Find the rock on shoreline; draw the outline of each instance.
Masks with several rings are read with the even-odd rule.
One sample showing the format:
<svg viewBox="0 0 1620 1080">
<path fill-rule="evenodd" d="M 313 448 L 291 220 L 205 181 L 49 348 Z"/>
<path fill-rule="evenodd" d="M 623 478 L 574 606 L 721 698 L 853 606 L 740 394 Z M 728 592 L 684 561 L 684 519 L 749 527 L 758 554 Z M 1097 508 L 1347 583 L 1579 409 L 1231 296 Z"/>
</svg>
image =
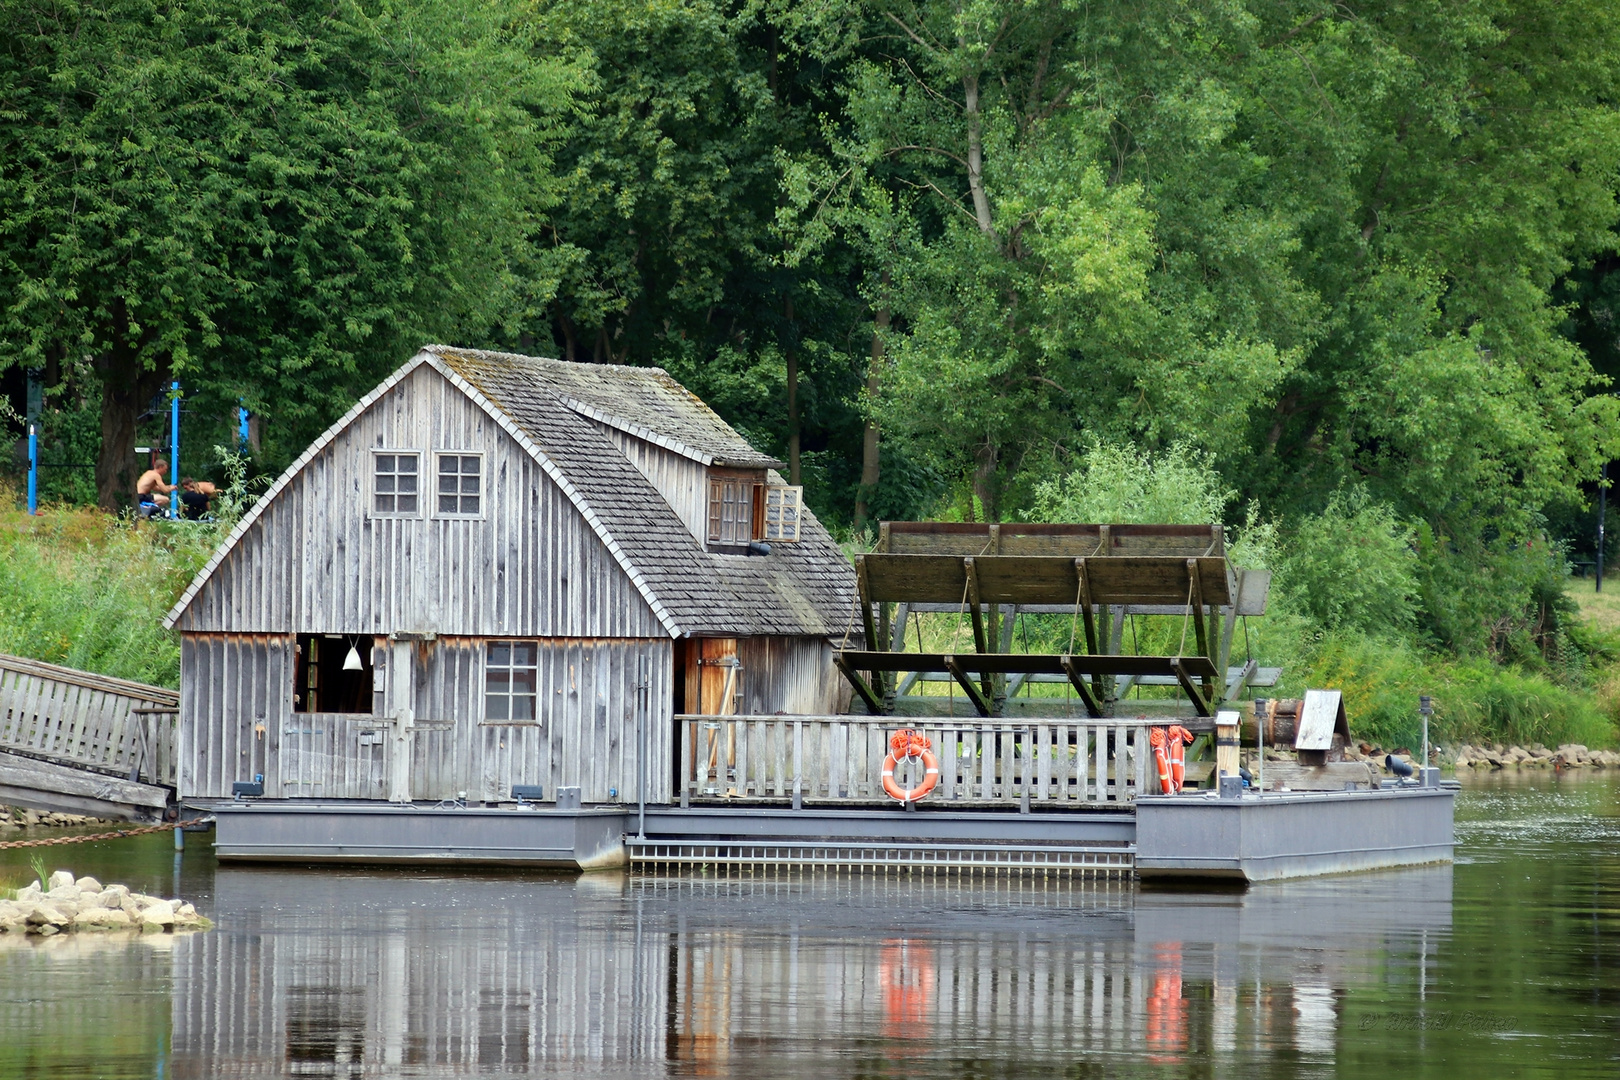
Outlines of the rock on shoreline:
<svg viewBox="0 0 1620 1080">
<path fill-rule="evenodd" d="M 99 825 L 127 826 L 127 822 L 91 816 L 29 809 L 0 805 L 0 831 L 16 828 L 41 827 L 75 827 Z"/>
<path fill-rule="evenodd" d="M 169 933 L 208 929 L 213 924 L 197 913 L 193 905 L 178 899 L 165 899 L 136 892 L 121 884 L 104 886 L 91 876 L 76 878 L 67 870 L 53 872 L 44 888 L 37 879 L 18 891 L 14 900 L 0 900 L 0 933 L 49 936 L 69 932 L 134 931 L 148 933 Z"/>
<path fill-rule="evenodd" d="M 1502 745 L 1480 746 L 1464 744 L 1457 748 L 1453 763 L 1456 769 L 1557 768 L 1620 768 L 1620 753 L 1603 750 L 1593 751 L 1581 744 L 1563 744 L 1552 750 L 1537 742 L 1527 747 Z"/>
</svg>

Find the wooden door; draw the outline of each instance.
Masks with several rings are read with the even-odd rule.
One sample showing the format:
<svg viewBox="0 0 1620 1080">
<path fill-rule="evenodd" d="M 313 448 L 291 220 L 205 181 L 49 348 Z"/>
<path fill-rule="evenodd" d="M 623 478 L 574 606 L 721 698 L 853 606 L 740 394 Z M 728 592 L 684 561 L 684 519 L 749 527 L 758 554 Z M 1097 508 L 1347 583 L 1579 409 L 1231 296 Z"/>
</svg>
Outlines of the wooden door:
<svg viewBox="0 0 1620 1080">
<path fill-rule="evenodd" d="M 742 671 L 737 662 L 738 644 L 736 639 L 707 638 L 700 639 L 701 653 L 699 680 L 699 707 L 696 711 L 705 715 L 735 715 L 736 703 L 742 700 Z"/>
<path fill-rule="evenodd" d="M 372 712 L 282 712 L 282 729 L 275 749 L 280 775 L 280 792 L 283 798 L 387 798 L 387 719 L 377 714 L 376 704 L 379 698 L 374 692 Z M 381 681 L 383 671 L 376 668 L 383 650 L 373 646 L 373 688 Z M 288 675 L 301 669 L 295 661 Z"/>
<path fill-rule="evenodd" d="M 385 794 L 384 749 L 384 726 L 380 717 L 326 713 L 289 713 L 283 719 L 279 750 L 282 796 L 292 798 L 345 799 L 382 799 Z"/>
</svg>

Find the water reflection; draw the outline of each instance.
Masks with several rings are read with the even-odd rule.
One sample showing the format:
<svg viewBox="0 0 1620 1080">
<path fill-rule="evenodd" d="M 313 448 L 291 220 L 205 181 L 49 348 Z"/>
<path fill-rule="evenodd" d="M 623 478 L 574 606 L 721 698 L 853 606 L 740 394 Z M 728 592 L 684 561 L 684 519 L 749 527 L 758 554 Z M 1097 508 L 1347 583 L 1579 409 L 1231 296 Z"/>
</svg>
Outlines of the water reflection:
<svg viewBox="0 0 1620 1080">
<path fill-rule="evenodd" d="M 306 1076 L 899 1077 L 1161 1077 L 1616 1076 L 1620 1041 L 1620 784 L 1608 777 L 1572 784 L 1517 780 L 1467 790 L 1460 806 L 1457 867 L 1268 885 L 1243 892 L 1151 892 L 1120 883 L 825 877 L 801 879 L 543 879 L 217 868 L 198 844 L 177 864 L 163 835 L 49 852 L 76 871 L 193 897 L 220 928 L 191 938 L 0 937 L 0 1077 Z M 22 874 L 30 851 L 0 851 L 0 871 Z"/>
<path fill-rule="evenodd" d="M 573 881 L 283 874 L 222 869 L 215 880 L 218 911 L 251 913 L 245 924 L 181 942 L 175 952 L 172 1067 L 175 1076 L 503 1075 L 543 1065 L 627 1075 L 721 1076 L 768 1067 L 773 1074 L 887 1075 L 924 1067 L 933 1075 L 977 1074 L 984 1061 L 1064 1072 L 1078 1062 L 1147 1063 L 1160 1072 L 1207 1074 L 1210 1057 L 1286 1050 L 1301 1064 L 1334 1062 L 1348 990 L 1406 976 L 1386 956 L 1421 956 L 1450 925 L 1452 870 L 1436 868 L 1221 894 L 1139 892 L 1124 884 L 910 878 L 741 879 L 586 877 Z"/>
</svg>

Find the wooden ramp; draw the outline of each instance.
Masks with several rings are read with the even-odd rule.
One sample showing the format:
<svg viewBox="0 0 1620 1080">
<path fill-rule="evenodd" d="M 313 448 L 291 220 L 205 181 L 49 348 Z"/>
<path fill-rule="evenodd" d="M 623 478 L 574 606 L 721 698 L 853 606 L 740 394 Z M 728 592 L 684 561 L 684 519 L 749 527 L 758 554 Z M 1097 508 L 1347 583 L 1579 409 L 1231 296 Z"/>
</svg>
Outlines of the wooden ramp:
<svg viewBox="0 0 1620 1080">
<path fill-rule="evenodd" d="M 174 691 L 0 653 L 0 802 L 29 808 L 147 821 L 161 816 L 174 799 L 178 694 Z"/>
</svg>

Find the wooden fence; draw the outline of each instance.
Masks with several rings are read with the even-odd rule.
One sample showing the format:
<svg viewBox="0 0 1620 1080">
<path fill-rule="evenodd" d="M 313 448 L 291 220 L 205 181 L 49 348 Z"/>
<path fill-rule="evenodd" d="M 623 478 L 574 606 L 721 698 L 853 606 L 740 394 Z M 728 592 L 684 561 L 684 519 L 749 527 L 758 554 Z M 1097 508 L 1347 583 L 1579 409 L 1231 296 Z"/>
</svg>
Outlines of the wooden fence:
<svg viewBox="0 0 1620 1080">
<path fill-rule="evenodd" d="M 175 786 L 175 747 L 178 710 L 178 692 L 0 653 L 0 751 L 15 751 L 68 765 L 151 784 Z"/>
<path fill-rule="evenodd" d="M 889 801 L 881 786 L 881 768 L 892 732 L 911 725 L 928 737 L 939 760 L 940 781 L 929 801 L 976 805 L 1074 806 L 1130 802 L 1138 792 L 1156 792 L 1156 775 L 1150 787 L 1148 726 L 1137 720 L 1032 719 L 1019 721 L 928 720 L 907 724 L 892 717 L 832 716 L 684 716 L 677 717 L 680 730 L 679 789 L 681 806 L 739 799 L 784 801 L 796 799 L 858 803 Z M 914 761 L 897 772 L 896 780 L 909 787 L 920 781 L 922 770 Z"/>
</svg>

